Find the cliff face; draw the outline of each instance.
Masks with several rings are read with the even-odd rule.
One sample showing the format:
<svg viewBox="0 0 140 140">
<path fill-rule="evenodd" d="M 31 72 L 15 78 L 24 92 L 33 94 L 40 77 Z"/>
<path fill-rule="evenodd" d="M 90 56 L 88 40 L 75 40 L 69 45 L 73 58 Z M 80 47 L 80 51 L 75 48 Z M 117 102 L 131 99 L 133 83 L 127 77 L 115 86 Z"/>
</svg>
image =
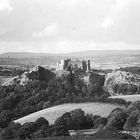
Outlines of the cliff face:
<svg viewBox="0 0 140 140">
<path fill-rule="evenodd" d="M 105 79 L 105 75 L 97 74 L 99 73 L 91 72 L 93 73 L 89 73 L 87 76 L 86 75 L 83 79 L 86 85 L 90 85 L 102 87 L 104 84 Z"/>
<path fill-rule="evenodd" d="M 140 93 L 140 75 L 133 74 L 128 72 L 120 71 L 113 71 L 112 73 L 108 73 L 105 77 L 104 90 L 110 93 L 110 95 L 122 95 L 120 94 L 124 95 L 135 94 Z"/>
<path fill-rule="evenodd" d="M 35 79 L 35 80 L 46 81 L 47 82 L 51 79 L 55 77 L 55 74 L 51 71 L 40 66 L 35 66 L 28 74 L 28 78 L 32 80 Z"/>
</svg>

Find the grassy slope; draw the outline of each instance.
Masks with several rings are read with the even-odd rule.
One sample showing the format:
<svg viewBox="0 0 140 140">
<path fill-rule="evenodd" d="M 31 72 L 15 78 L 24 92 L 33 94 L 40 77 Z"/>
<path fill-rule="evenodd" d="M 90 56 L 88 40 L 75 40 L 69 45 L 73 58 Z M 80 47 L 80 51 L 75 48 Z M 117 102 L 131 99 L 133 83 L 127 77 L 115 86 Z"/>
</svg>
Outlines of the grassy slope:
<svg viewBox="0 0 140 140">
<path fill-rule="evenodd" d="M 140 95 L 121 95 L 117 96 L 113 96 L 109 97 L 114 99 L 117 98 L 125 99 L 124 100 L 133 102 L 138 101 L 140 101 Z"/>
<path fill-rule="evenodd" d="M 14 122 L 18 122 L 22 124 L 23 124 L 27 122 L 32 122 L 39 118 L 40 117 L 44 117 L 48 120 L 50 124 L 53 124 L 56 119 L 66 112 L 70 112 L 72 110 L 80 108 L 84 110 L 86 114 L 87 113 L 91 113 L 95 115 L 100 115 L 104 117 L 109 115 L 110 112 L 114 109 L 121 106 L 117 105 L 116 105 L 101 103 L 81 103 L 77 104 L 66 104 L 60 105 L 46 109 L 36 112 L 32 114 L 19 119 Z"/>
</svg>

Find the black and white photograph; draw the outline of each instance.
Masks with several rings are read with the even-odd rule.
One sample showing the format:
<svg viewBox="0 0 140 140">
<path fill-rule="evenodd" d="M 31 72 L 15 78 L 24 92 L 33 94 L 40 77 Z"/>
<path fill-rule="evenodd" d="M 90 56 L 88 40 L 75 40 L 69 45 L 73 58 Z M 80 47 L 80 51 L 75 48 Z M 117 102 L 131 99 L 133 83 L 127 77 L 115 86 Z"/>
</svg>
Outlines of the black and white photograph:
<svg viewBox="0 0 140 140">
<path fill-rule="evenodd" d="M 109 140 L 126 139 L 140 139 L 140 0 L 0 0 L 0 140 L 96 140 L 105 139 Z"/>
</svg>

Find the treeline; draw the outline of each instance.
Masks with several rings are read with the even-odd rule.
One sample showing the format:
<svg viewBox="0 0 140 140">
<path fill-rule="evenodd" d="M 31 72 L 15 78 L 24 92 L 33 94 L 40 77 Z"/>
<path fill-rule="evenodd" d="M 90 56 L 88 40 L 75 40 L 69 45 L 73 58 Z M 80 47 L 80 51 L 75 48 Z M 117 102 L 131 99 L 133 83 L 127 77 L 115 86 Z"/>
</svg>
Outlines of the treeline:
<svg viewBox="0 0 140 140">
<path fill-rule="evenodd" d="M 136 67 L 130 67 L 120 68 L 121 72 L 122 71 L 130 72 L 134 74 L 139 74 L 140 76 L 140 67 L 138 67 L 134 66 Z"/>
</svg>

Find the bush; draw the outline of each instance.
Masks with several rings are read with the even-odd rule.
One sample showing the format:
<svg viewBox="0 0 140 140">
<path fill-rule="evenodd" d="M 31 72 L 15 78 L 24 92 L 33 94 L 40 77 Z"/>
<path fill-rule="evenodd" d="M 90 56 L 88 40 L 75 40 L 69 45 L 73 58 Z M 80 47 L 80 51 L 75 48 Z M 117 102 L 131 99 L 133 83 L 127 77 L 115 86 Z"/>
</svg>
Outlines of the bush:
<svg viewBox="0 0 140 140">
<path fill-rule="evenodd" d="M 10 138 L 14 138 L 16 135 L 16 131 L 21 128 L 21 124 L 17 123 L 16 123 L 12 122 L 14 123 L 9 124 L 9 126 L 2 131 L 2 136 L 5 137 Z"/>
<path fill-rule="evenodd" d="M 107 123 L 108 119 L 106 118 L 98 117 L 98 118 L 94 120 L 94 128 L 98 128 L 100 125 L 105 126 Z"/>
<path fill-rule="evenodd" d="M 136 138 L 128 134 L 121 133 L 120 131 L 112 130 L 104 130 L 106 129 L 103 130 L 96 133 L 92 136 L 93 140 L 94 138 L 97 139 L 134 139 Z"/>
</svg>

